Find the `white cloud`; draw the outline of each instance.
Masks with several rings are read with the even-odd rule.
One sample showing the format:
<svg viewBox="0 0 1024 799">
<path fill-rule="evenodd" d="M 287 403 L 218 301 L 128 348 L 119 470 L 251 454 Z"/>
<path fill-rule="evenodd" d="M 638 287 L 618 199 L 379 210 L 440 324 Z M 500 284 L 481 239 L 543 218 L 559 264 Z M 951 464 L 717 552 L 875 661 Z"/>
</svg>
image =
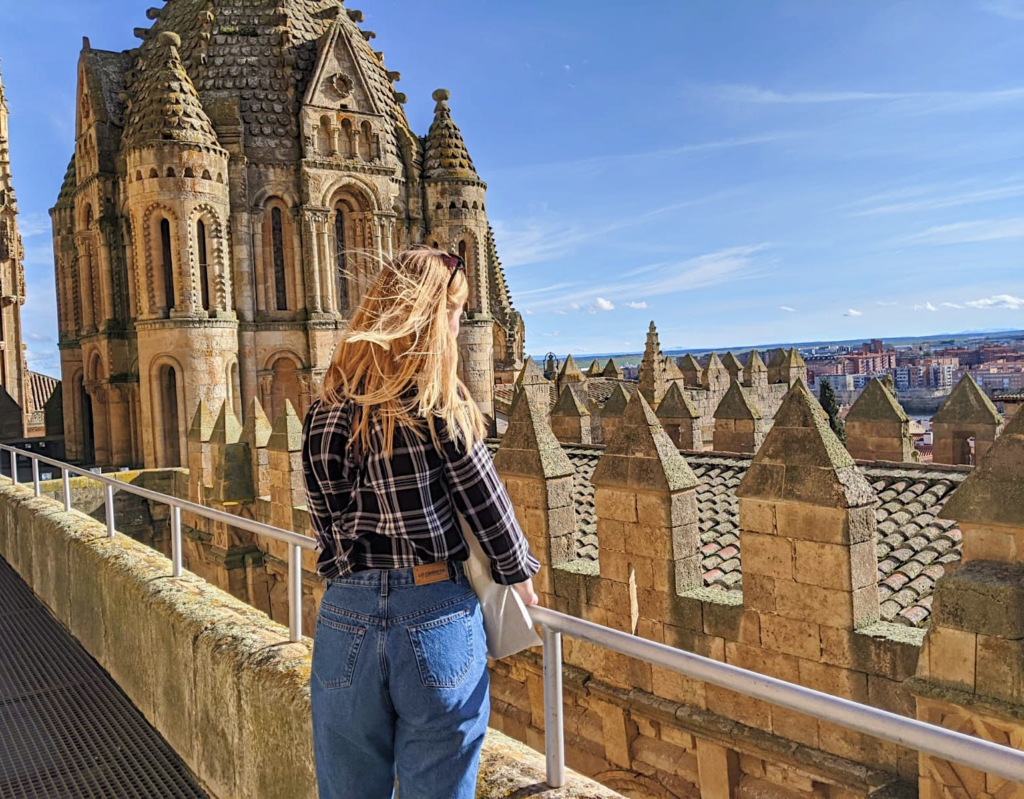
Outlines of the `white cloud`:
<svg viewBox="0 0 1024 799">
<path fill-rule="evenodd" d="M 534 313 L 531 309 L 526 308 L 528 309 L 524 309 L 523 314 L 523 315 L 527 316 L 531 316 L 535 314 Z"/>
<path fill-rule="evenodd" d="M 897 307 L 899 302 L 892 301 L 876 301 L 876 305 L 883 307 Z"/>
<path fill-rule="evenodd" d="M 632 309 L 637 310 L 646 309 L 647 305 L 646 301 L 632 301 L 626 303 L 626 306 Z"/>
<path fill-rule="evenodd" d="M 931 312 L 937 312 L 938 308 L 930 302 L 927 302 L 923 304 L 915 304 L 912 309 L 916 311 L 925 310 Z"/>
<path fill-rule="evenodd" d="M 612 311 L 615 307 L 613 303 L 608 300 L 601 297 L 597 297 L 594 302 L 595 309 L 601 311 Z"/>
<path fill-rule="evenodd" d="M 544 332 L 542 335 L 545 337 L 561 337 L 561 331 L 555 330 L 556 331 Z"/>
<path fill-rule="evenodd" d="M 898 240 L 908 244 L 943 245 L 962 243 L 971 243 L 1018 238 L 1024 237 L 1024 216 L 1003 219 L 976 220 L 932 227 Z"/>
<path fill-rule="evenodd" d="M 795 313 L 796 311 L 797 310 L 789 306 L 781 305 L 783 306 L 779 306 L 779 310 L 789 313 Z"/>
<path fill-rule="evenodd" d="M 948 302 L 944 302 L 939 306 L 943 308 L 957 309 L 961 309 L 964 307 L 959 304 Z"/>
<path fill-rule="evenodd" d="M 51 220 L 46 212 L 30 212 L 21 214 L 18 216 L 18 229 L 23 238 L 28 238 L 44 234 L 50 234 L 52 230 L 52 225 Z"/>
<path fill-rule="evenodd" d="M 29 332 L 27 336 L 29 340 L 39 342 L 53 342 L 53 338 L 48 336 L 42 335 L 38 333 L 34 332 Z"/>
<path fill-rule="evenodd" d="M 857 317 L 862 316 L 862 312 L 851 308 L 847 310 L 844 314 L 844 316 L 849 317 Z"/>
<path fill-rule="evenodd" d="M 964 302 L 966 306 L 977 309 L 1002 309 L 1017 310 L 1024 307 L 1024 298 L 1006 294 L 999 294 L 987 298 Z"/>
</svg>

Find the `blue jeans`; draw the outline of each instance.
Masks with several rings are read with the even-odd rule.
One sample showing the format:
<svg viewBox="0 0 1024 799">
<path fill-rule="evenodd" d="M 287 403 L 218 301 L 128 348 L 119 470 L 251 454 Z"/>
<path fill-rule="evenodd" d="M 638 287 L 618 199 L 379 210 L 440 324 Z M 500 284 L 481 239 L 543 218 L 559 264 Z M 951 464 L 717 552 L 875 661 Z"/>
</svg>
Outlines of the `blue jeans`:
<svg viewBox="0 0 1024 799">
<path fill-rule="evenodd" d="M 315 633 L 311 683 L 314 749 L 320 799 L 391 799 L 397 777 L 401 799 L 473 799 L 480 753 L 489 715 L 489 681 L 481 610 L 461 563 L 448 562 L 449 580 L 416 586 L 411 569 L 369 570 L 331 580 L 319 609 Z"/>
</svg>

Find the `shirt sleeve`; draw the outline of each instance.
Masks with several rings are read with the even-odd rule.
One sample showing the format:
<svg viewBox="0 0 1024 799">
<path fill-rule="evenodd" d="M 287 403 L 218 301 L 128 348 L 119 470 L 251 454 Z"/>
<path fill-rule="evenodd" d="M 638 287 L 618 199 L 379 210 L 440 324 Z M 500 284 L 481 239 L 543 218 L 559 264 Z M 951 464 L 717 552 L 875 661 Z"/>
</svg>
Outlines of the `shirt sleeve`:
<svg viewBox="0 0 1024 799">
<path fill-rule="evenodd" d="M 322 546 L 345 537 L 343 530 L 343 518 L 351 497 L 351 478 L 346 457 L 346 447 L 350 432 L 349 416 L 340 405 L 325 409 L 318 404 L 310 409 L 303 426 L 302 455 L 303 474 L 310 519 Z"/>
<path fill-rule="evenodd" d="M 445 472 L 456 508 L 461 512 L 490 560 L 492 575 L 499 584 L 509 585 L 525 581 L 539 571 L 541 565 L 530 551 L 527 541 L 516 519 L 511 501 L 494 467 L 492 458 L 483 441 L 476 441 L 468 450 L 449 435 L 441 434 L 439 438 L 445 463 Z"/>
</svg>

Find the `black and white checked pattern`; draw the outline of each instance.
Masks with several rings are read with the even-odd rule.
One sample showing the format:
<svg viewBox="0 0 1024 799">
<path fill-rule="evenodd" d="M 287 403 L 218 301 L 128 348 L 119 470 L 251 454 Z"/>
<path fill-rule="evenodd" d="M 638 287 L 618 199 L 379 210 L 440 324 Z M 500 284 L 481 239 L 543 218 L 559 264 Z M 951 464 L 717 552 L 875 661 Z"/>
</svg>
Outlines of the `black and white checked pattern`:
<svg viewBox="0 0 1024 799">
<path fill-rule="evenodd" d="M 325 406 L 315 400 L 304 422 L 302 460 L 309 512 L 322 549 L 316 568 L 326 579 L 366 569 L 404 568 L 445 560 L 466 560 L 469 553 L 453 510 L 461 512 L 490 559 L 494 580 L 506 585 L 524 581 L 539 571 L 539 563 L 530 552 L 508 496 L 496 472 L 485 444 L 480 440 L 468 449 L 453 440 L 438 421 L 440 449 L 436 448 L 428 436 L 423 442 L 410 430 L 397 427 L 391 459 L 382 455 L 382 430 L 379 422 L 371 425 L 372 445 L 358 464 L 348 447 L 354 402 Z"/>
</svg>

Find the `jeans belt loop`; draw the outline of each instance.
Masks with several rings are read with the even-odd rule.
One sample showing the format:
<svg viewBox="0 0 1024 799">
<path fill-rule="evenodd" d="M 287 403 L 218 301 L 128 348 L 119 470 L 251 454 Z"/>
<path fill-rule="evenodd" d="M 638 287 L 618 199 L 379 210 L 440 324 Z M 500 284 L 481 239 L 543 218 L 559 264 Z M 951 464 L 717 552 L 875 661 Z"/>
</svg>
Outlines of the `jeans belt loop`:
<svg viewBox="0 0 1024 799">
<path fill-rule="evenodd" d="M 388 570 L 383 568 L 380 572 L 380 581 L 381 585 L 380 596 L 385 598 L 388 594 Z"/>
</svg>

